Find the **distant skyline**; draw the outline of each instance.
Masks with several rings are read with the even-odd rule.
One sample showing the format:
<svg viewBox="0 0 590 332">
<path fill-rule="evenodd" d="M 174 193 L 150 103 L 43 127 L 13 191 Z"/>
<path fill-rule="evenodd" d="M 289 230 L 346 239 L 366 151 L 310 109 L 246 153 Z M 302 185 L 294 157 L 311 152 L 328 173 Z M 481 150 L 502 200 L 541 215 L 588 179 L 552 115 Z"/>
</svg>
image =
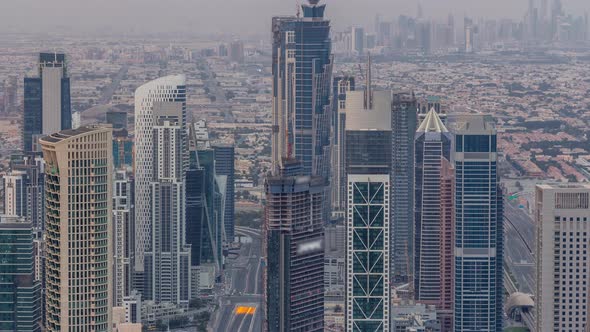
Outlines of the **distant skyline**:
<svg viewBox="0 0 590 332">
<path fill-rule="evenodd" d="M 297 4 L 303 0 L 226 0 L 222 1 L 202 0 L 106 0 L 96 1 L 62 0 L 45 1 L 37 0 L 21 0 L 17 1 L 0 1 L 0 30 L 8 32 L 43 33 L 59 32 L 88 33 L 94 32 L 111 34 L 128 33 L 132 34 L 182 32 L 193 34 L 207 34 L 216 33 L 250 35 L 263 34 L 269 29 L 271 17 L 277 15 L 291 15 L 296 13 Z M 327 16 L 331 19 L 336 30 L 340 30 L 351 25 L 363 25 L 371 28 L 377 12 L 385 19 L 391 19 L 402 14 L 416 16 L 418 1 L 390 0 L 322 0 L 328 5 Z M 452 11 L 459 18 L 463 16 L 498 18 L 503 17 L 518 19 L 523 17 L 528 6 L 528 0 L 421 0 L 425 17 L 444 18 Z M 585 11 L 590 11 L 590 0 L 561 0 L 567 14 L 583 15 Z M 549 4 L 554 0 L 548 0 Z"/>
</svg>

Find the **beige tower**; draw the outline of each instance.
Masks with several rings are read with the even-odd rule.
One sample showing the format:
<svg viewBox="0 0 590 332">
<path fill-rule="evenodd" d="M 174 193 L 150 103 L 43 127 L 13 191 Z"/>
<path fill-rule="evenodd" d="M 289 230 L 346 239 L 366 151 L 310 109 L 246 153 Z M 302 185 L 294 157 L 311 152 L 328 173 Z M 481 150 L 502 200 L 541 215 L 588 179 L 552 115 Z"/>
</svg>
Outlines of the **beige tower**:
<svg viewBox="0 0 590 332">
<path fill-rule="evenodd" d="M 112 293 L 112 242 L 112 174 L 112 128 L 97 126 L 86 126 L 73 130 L 65 130 L 45 137 L 40 140 L 46 165 L 45 197 L 46 215 L 46 276 L 46 330 L 51 332 L 55 331 L 80 332 L 96 332 L 111 331 Z"/>
</svg>

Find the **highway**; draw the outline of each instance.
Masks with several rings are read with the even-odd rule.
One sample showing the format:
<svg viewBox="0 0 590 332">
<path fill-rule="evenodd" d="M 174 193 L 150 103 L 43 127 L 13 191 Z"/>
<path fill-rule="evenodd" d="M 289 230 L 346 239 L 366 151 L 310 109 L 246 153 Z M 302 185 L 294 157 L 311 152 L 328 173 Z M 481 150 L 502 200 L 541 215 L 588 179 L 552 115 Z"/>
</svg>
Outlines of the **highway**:
<svg viewBox="0 0 590 332">
<path fill-rule="evenodd" d="M 517 205 L 506 201 L 504 214 L 505 218 L 505 261 L 509 270 L 516 281 L 518 291 L 525 293 L 533 294 L 535 287 L 535 262 L 534 258 L 535 238 L 535 227 L 532 219 L 524 210 L 519 209 Z"/>
<path fill-rule="evenodd" d="M 248 332 L 261 331 L 263 319 L 262 278 L 263 269 L 261 257 L 262 251 L 262 242 L 260 231 L 243 227 L 236 227 L 236 234 L 248 237 L 251 241 L 250 243 L 243 243 L 238 257 L 234 259 L 227 259 L 225 275 L 226 279 L 225 294 L 220 297 L 219 302 L 219 309 L 215 312 L 212 322 L 212 330 L 222 332 Z M 237 313 L 240 307 L 246 307 L 251 309 L 248 313 Z"/>
</svg>

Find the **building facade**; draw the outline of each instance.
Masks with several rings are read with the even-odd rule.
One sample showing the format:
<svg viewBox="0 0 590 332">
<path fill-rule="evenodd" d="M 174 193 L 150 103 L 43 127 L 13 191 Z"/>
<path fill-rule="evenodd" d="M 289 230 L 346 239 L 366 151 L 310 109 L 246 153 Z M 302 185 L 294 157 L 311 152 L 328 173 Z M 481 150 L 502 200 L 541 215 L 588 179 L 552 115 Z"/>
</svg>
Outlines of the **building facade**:
<svg viewBox="0 0 590 332">
<path fill-rule="evenodd" d="M 265 292 L 266 330 L 270 332 L 303 331 L 324 331 L 324 253 L 323 242 L 324 236 L 322 215 L 324 186 L 324 180 L 318 177 L 281 175 L 267 178 L 265 186 L 267 203 L 265 209 L 265 222 L 264 220 L 266 268 L 264 279 L 265 283 Z"/>
<path fill-rule="evenodd" d="M 392 283 L 404 283 L 410 280 L 413 269 L 413 245 L 414 213 L 413 209 L 414 175 L 414 137 L 417 126 L 417 111 L 416 100 L 413 93 L 393 93 L 393 97 L 391 109 L 392 151 L 392 180 L 391 211 L 392 221 L 391 229 L 392 239 L 392 268 Z"/>
<path fill-rule="evenodd" d="M 332 170 L 331 175 L 332 205 L 332 213 L 334 217 L 340 218 L 344 218 L 346 205 L 346 187 L 345 144 L 346 104 L 346 98 L 348 91 L 355 91 L 355 81 L 353 77 L 344 76 L 342 77 L 335 77 L 333 81 L 332 102 L 333 119 L 332 122 Z"/>
<path fill-rule="evenodd" d="M 452 213 L 447 210 L 448 204 L 445 189 L 448 191 L 445 181 L 445 175 L 449 169 L 448 165 L 451 158 L 451 150 L 452 136 L 439 117 L 437 113 L 433 107 L 427 114 L 417 130 L 415 138 L 415 204 L 414 211 L 415 215 L 414 238 L 414 292 L 416 301 L 430 305 L 434 305 L 439 309 L 451 310 L 443 296 L 449 297 L 445 289 L 452 282 L 452 270 L 447 268 L 453 258 L 452 247 Z"/>
<path fill-rule="evenodd" d="M 559 331 L 583 332 L 588 331 L 588 303 L 590 294 L 588 282 L 590 278 L 588 267 L 590 260 L 590 255 L 587 247 L 590 242 L 590 184 L 574 184 L 552 185 L 537 185 L 536 190 L 535 222 L 536 228 L 536 276 L 535 315 L 537 331 Z"/>
<path fill-rule="evenodd" d="M 234 161 L 235 155 L 234 146 L 228 145 L 215 145 L 213 147 L 215 155 L 215 171 L 216 175 L 225 176 L 226 178 L 224 191 L 225 191 L 223 222 L 225 233 L 225 241 L 230 244 L 234 239 L 235 215 L 235 170 Z"/>
<path fill-rule="evenodd" d="M 23 133 L 24 151 L 28 152 L 33 151 L 40 152 L 37 146 L 37 141 L 41 136 L 51 134 L 66 129 L 70 129 L 72 125 L 72 118 L 70 94 L 70 80 L 68 76 L 66 57 L 65 54 L 55 53 L 39 53 L 38 77 L 24 79 L 24 106 Z"/>
<path fill-rule="evenodd" d="M 190 264 L 191 257 L 190 246 L 186 246 L 185 203 L 185 176 L 188 157 L 188 147 L 185 120 L 185 107 L 184 102 L 171 101 L 158 101 L 153 103 L 153 115 L 155 123 L 152 134 L 154 167 L 150 183 L 151 227 L 151 234 L 152 242 L 149 250 L 145 254 L 145 270 L 143 299 L 163 303 L 167 302 L 175 304 L 181 307 L 187 307 L 190 299 Z"/>
<path fill-rule="evenodd" d="M 112 223 L 112 136 L 110 128 L 95 126 L 87 126 L 72 130 L 65 130 L 40 139 L 46 165 L 45 198 L 46 211 L 45 239 L 46 256 L 45 273 L 46 301 L 46 331 L 91 332 L 112 331 L 112 241 L 113 236 Z"/>
<path fill-rule="evenodd" d="M 119 307 L 123 305 L 123 299 L 131 294 L 133 287 L 133 263 L 135 251 L 134 211 L 133 181 L 125 171 L 117 171 L 114 176 L 113 193 L 113 232 L 114 237 L 113 258 L 114 263 L 113 282 L 113 306 Z"/>
<path fill-rule="evenodd" d="M 499 177 L 497 173 L 497 140 L 494 119 L 488 115 L 460 115 L 453 119 L 450 130 L 455 135 L 454 154 L 456 178 L 455 185 L 455 222 L 454 311 L 454 331 L 503 331 L 503 222 L 502 193 L 499 186 Z"/>
<path fill-rule="evenodd" d="M 328 178 L 330 163 L 330 131 L 331 113 L 330 100 L 333 58 L 331 53 L 330 22 L 324 18 L 325 5 L 318 5 L 318 0 L 312 0 L 309 5 L 301 5 L 302 17 L 274 17 L 272 21 L 272 35 L 273 111 L 272 152 L 273 170 L 276 175 L 284 158 L 295 158 L 303 164 L 303 174 L 321 176 Z"/>
<path fill-rule="evenodd" d="M 135 198 L 135 225 L 136 237 L 135 268 L 138 280 L 143 277 L 144 265 L 144 253 L 152 250 L 152 223 L 151 184 L 154 168 L 154 150 L 153 129 L 155 125 L 154 105 L 160 102 L 169 102 L 180 103 L 185 109 L 186 101 L 186 79 L 184 75 L 174 75 L 160 78 L 147 83 L 139 87 L 135 92 Z M 137 280 L 138 284 L 144 282 Z M 186 118 L 182 122 L 186 124 Z M 186 117 L 186 112 L 182 115 Z"/>
<path fill-rule="evenodd" d="M 391 161 L 391 91 L 380 91 L 372 92 L 369 86 L 365 91 L 349 91 L 346 97 L 346 123 L 345 128 L 347 185 L 346 242 L 346 300 L 345 305 L 346 331 L 390 331 L 390 305 L 391 301 L 390 290 L 390 198 L 391 188 L 390 183 Z"/>
<path fill-rule="evenodd" d="M 31 332 L 41 332 L 41 283 L 34 277 L 33 248 L 33 234 L 31 224 L 14 220 L 0 220 L 0 331 Z"/>
<path fill-rule="evenodd" d="M 26 190 L 27 184 L 27 174 L 24 172 L 14 170 L 2 177 L 4 189 L 4 214 L 12 216 L 26 217 L 27 207 L 27 194 Z"/>
</svg>

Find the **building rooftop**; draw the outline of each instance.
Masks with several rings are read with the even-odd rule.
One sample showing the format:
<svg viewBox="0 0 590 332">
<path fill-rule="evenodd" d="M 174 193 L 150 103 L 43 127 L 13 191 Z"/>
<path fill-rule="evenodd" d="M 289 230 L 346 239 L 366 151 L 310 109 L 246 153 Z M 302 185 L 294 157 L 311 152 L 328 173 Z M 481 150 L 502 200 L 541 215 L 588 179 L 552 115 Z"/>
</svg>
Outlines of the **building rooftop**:
<svg viewBox="0 0 590 332">
<path fill-rule="evenodd" d="M 422 122 L 420 126 L 417 130 L 417 132 L 435 132 L 439 133 L 444 132 L 448 132 L 448 130 L 441 120 L 438 114 L 432 107 Z"/>
</svg>

